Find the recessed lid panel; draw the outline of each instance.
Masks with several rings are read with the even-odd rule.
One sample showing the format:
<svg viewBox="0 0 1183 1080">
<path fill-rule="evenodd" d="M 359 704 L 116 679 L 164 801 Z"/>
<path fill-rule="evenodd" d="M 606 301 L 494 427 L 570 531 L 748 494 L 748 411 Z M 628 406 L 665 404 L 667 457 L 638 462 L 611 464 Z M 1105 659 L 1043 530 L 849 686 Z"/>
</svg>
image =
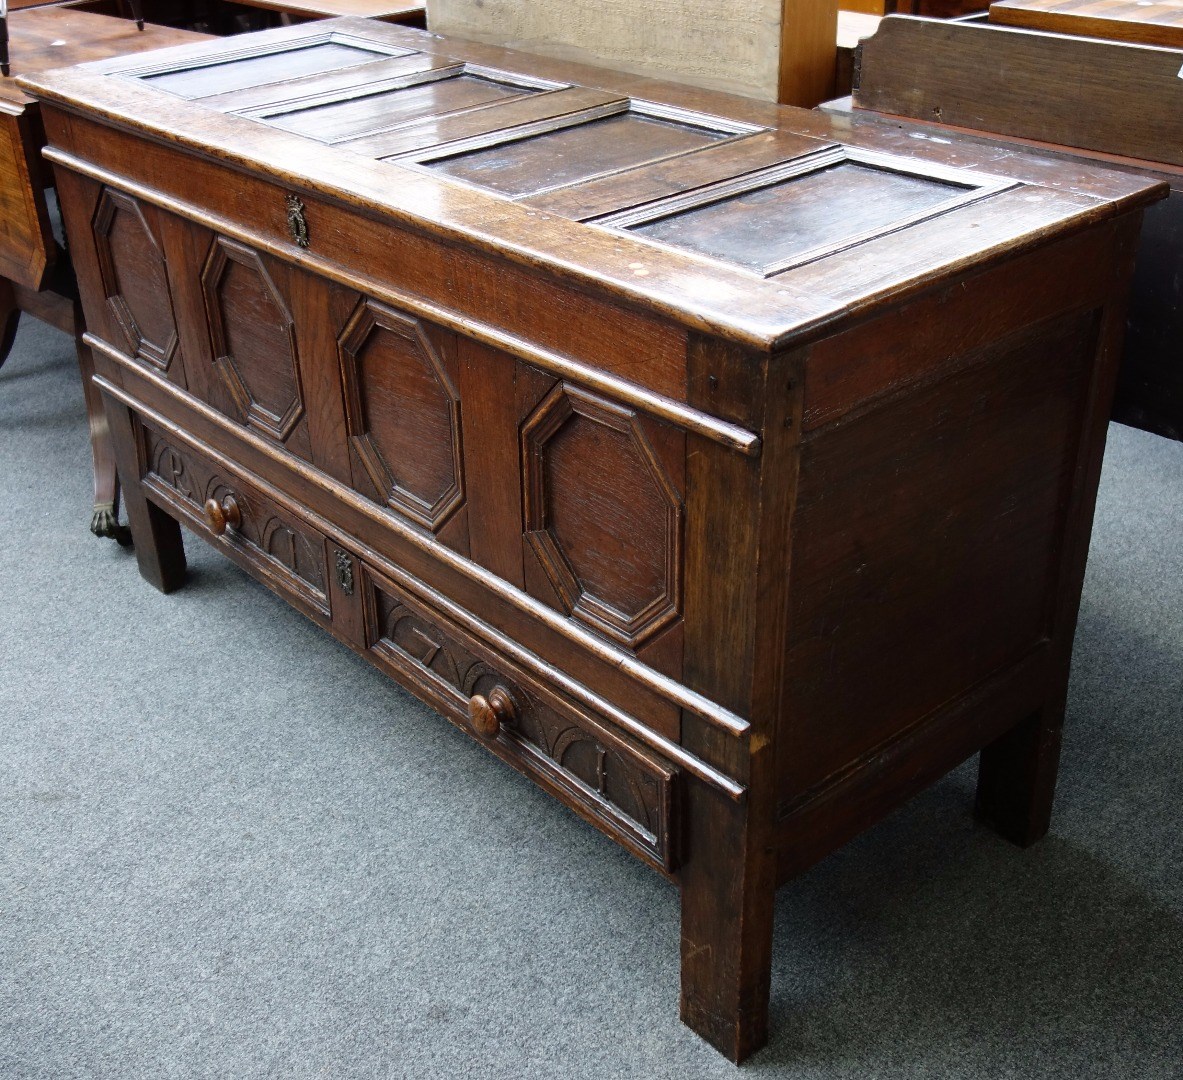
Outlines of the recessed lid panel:
<svg viewBox="0 0 1183 1080">
<path fill-rule="evenodd" d="M 517 85 L 473 74 L 458 73 L 453 76 L 390 89 L 379 93 L 356 96 L 343 100 L 301 108 L 266 117 L 265 123 L 327 142 L 335 142 L 386 129 L 423 117 L 437 115 L 539 92 L 536 88 Z"/>
<path fill-rule="evenodd" d="M 217 62 L 145 73 L 138 76 L 143 82 L 186 98 L 199 98 L 367 63 L 401 53 L 406 55 L 410 50 L 378 50 L 336 40 L 325 40 L 314 43 L 252 56 L 230 58 Z"/>
<path fill-rule="evenodd" d="M 900 161 L 838 148 L 809 159 L 600 220 L 599 224 L 624 229 L 631 234 L 744 267 L 768 276 L 903 227 L 1012 185 L 951 170 L 923 173 Z"/>
<path fill-rule="evenodd" d="M 515 198 L 692 151 L 735 136 L 736 128 L 713 127 L 652 114 L 635 108 L 481 148 L 474 149 L 424 162 L 432 170 Z"/>
</svg>

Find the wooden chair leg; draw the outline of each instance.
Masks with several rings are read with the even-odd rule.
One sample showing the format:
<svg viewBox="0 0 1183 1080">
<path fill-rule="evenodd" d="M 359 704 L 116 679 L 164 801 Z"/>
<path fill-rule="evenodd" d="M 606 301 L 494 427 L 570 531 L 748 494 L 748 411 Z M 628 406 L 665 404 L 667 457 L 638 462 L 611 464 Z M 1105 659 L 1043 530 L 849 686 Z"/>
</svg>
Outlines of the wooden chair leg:
<svg viewBox="0 0 1183 1080">
<path fill-rule="evenodd" d="M 186 563 L 181 530 L 178 522 L 146 498 L 140 482 L 138 456 L 131 413 L 124 405 L 99 393 L 99 397 L 104 407 L 116 460 L 123 480 L 123 494 L 140 573 L 151 584 L 165 594 L 174 591 L 184 583 Z"/>
<path fill-rule="evenodd" d="M 11 282 L 6 279 L 0 279 L 0 368 L 4 364 L 10 353 L 14 343 L 21 315 Z"/>
<path fill-rule="evenodd" d="M 1005 838 L 1022 847 L 1031 846 L 1048 832 L 1058 770 L 1064 709 L 1060 706 L 1040 709 L 981 751 L 975 814 Z"/>
<path fill-rule="evenodd" d="M 688 785 L 687 808 L 689 858 L 682 870 L 681 1020 L 736 1064 L 761 1048 L 767 1041 L 776 860 L 770 849 L 756 843 L 751 833 L 748 804 L 732 802 L 724 795 L 698 785 Z"/>
<path fill-rule="evenodd" d="M 83 326 L 81 311 L 75 310 L 75 345 L 86 405 L 93 463 L 94 485 L 94 502 L 90 528 L 94 535 L 115 540 L 125 547 L 132 543 L 131 531 L 119 523 L 120 487 L 115 457 L 101 395 L 93 383 L 94 361 L 91 351 L 82 338 Z"/>
</svg>

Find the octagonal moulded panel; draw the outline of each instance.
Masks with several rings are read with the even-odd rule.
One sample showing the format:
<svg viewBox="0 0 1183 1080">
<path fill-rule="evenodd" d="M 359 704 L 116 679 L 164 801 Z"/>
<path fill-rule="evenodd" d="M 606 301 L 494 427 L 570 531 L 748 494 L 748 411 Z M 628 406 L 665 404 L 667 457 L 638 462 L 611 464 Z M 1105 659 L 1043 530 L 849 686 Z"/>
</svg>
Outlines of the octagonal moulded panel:
<svg viewBox="0 0 1183 1080">
<path fill-rule="evenodd" d="M 570 614 L 633 649 L 679 617 L 681 597 L 682 502 L 633 411 L 577 388 L 560 384 L 544 399 L 522 427 L 521 440 L 526 538 Z"/>
<path fill-rule="evenodd" d="M 288 438 L 304 413 L 293 320 L 282 296 L 258 254 L 250 248 L 220 236 L 214 241 L 202 273 L 202 284 L 216 369 L 239 410 L 242 421 L 281 442 Z"/>
<path fill-rule="evenodd" d="M 99 199 L 92 224 L 102 283 L 109 307 L 131 352 L 160 370 L 168 371 L 176 351 L 178 338 L 165 262 L 158 243 L 137 201 L 122 192 L 104 187 Z"/>
<path fill-rule="evenodd" d="M 464 500 L 458 393 L 435 346 L 422 323 L 368 298 L 360 303 L 339 338 L 339 350 L 346 397 L 348 434 L 356 460 L 384 503 L 431 530 L 437 531 Z"/>
</svg>

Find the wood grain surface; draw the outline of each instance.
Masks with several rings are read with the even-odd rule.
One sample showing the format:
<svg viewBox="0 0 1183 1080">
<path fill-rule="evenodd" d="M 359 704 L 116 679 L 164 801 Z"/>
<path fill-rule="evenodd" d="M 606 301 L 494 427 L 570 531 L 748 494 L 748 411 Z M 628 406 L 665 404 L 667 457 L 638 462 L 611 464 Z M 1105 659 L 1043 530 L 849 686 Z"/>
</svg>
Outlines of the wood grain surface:
<svg viewBox="0 0 1183 1080">
<path fill-rule="evenodd" d="M 983 751 L 978 815 L 1023 845 L 1048 829 L 1071 648 L 1137 225 L 1164 185 L 966 139 L 914 140 L 914 133 L 640 80 L 358 20 L 341 19 L 29 79 L 42 103 L 102 395 L 107 405 L 143 577 L 166 592 L 183 582 L 182 522 L 615 841 L 676 881 L 682 892 L 680 1015 L 732 1061 L 758 1051 L 768 1033 L 775 889 L 971 755 Z"/>
<path fill-rule="evenodd" d="M 1022 0 L 999 0 L 989 7 L 989 16 L 991 23 L 1090 37 L 1103 38 L 1183 49 L 1183 3 L 1178 0 Z"/>
</svg>

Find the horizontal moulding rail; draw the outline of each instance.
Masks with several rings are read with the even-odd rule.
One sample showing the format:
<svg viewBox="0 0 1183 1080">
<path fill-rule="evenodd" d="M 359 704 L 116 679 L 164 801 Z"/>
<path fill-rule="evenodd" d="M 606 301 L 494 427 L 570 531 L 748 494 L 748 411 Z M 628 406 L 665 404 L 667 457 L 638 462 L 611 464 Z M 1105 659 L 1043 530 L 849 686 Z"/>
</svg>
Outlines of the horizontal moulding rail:
<svg viewBox="0 0 1183 1080">
<path fill-rule="evenodd" d="M 689 772 L 737 799 L 744 797 L 745 787 L 629 715 L 564 673 L 559 672 L 527 648 L 511 642 L 493 628 L 333 523 L 189 432 L 112 381 L 96 375 L 95 382 L 100 389 L 232 473 L 240 474 L 294 514 L 306 518 L 320 531 L 374 563 L 376 567 L 484 639 L 494 641 L 504 651 L 591 708 L 602 712 L 645 744 L 679 764 Z M 398 535 L 402 539 L 484 587 L 518 609 L 607 662 L 652 693 L 701 718 L 710 725 L 739 738 L 750 732 L 750 722 L 591 634 L 478 565 L 388 515 L 346 487 L 294 459 L 282 465 Z M 173 395 L 179 394 L 174 387 L 89 333 L 83 338 L 91 348 Z M 216 411 L 186 396 L 185 405 L 221 428 L 228 423 Z M 250 431 L 240 430 L 233 433 L 269 457 L 276 451 Z"/>
<path fill-rule="evenodd" d="M 305 249 L 294 252 L 290 243 L 282 243 L 226 218 L 115 173 L 56 148 L 47 147 L 42 155 L 54 164 L 115 188 L 208 228 L 251 245 L 281 259 L 309 269 L 323 277 L 413 313 L 470 338 L 509 353 L 554 374 L 605 393 L 644 412 L 751 457 L 759 457 L 761 447 L 760 435 L 582 362 L 541 347 L 514 334 L 360 274 L 343 270 L 338 264 Z"/>
</svg>

